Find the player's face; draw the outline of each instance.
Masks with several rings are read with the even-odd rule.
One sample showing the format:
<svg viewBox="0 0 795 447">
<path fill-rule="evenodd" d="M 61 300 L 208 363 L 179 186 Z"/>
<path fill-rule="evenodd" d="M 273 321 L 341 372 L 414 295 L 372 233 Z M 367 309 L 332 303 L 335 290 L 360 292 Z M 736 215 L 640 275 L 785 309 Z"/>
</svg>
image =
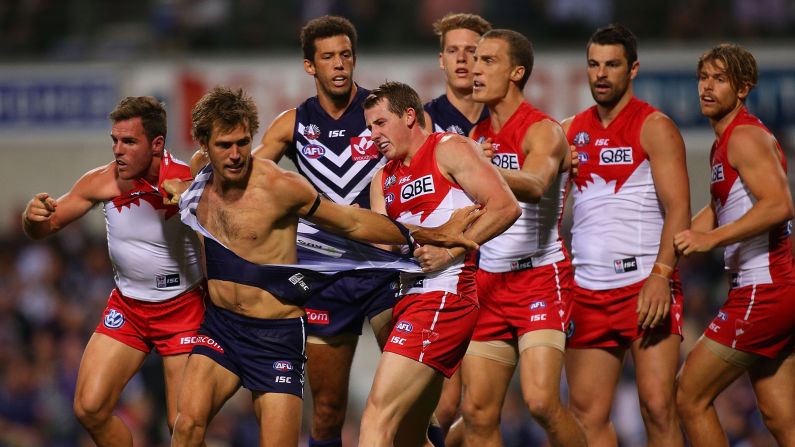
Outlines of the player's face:
<svg viewBox="0 0 795 447">
<path fill-rule="evenodd" d="M 405 152 L 402 147 L 402 142 L 407 138 L 408 130 L 406 123 L 407 115 L 399 116 L 388 110 L 389 103 L 389 99 L 383 99 L 374 106 L 364 110 L 365 119 L 368 127 L 371 131 L 371 139 L 381 153 L 389 160 L 396 159 L 401 159 L 405 156 Z"/>
<path fill-rule="evenodd" d="M 515 67 L 510 60 L 509 45 L 505 40 L 497 38 L 481 39 L 477 46 L 473 68 L 473 99 L 478 102 L 489 103 L 498 101 L 507 95 L 512 77 L 522 67 Z"/>
<path fill-rule="evenodd" d="M 353 85 L 352 77 L 355 64 L 355 59 L 350 39 L 345 35 L 339 35 L 326 38 L 315 39 L 315 53 L 312 61 L 304 60 L 305 71 L 316 78 L 318 93 L 329 96 L 333 99 L 346 99 L 350 97 Z"/>
<path fill-rule="evenodd" d="M 637 73 L 639 65 L 637 61 L 629 68 L 623 45 L 607 45 L 591 44 L 588 50 L 588 67 L 587 71 L 590 89 L 596 103 L 605 107 L 611 107 L 617 104 L 628 91 L 630 83 Z"/>
<path fill-rule="evenodd" d="M 440 63 L 440 67 L 445 73 L 447 85 L 456 90 L 465 91 L 471 94 L 473 79 L 472 70 L 474 63 L 474 55 L 480 35 L 475 32 L 468 29 L 455 29 L 446 32 L 444 37 L 445 45 L 443 51 L 439 54 Z"/>
<path fill-rule="evenodd" d="M 219 126 L 215 124 L 206 148 L 208 157 L 213 167 L 214 173 L 223 183 L 239 183 L 245 181 L 250 171 L 252 142 L 252 136 L 247 126 L 241 124 L 230 131 L 222 131 Z"/>
<path fill-rule="evenodd" d="M 738 92 L 736 88 L 731 85 L 730 79 L 725 69 L 723 62 L 718 60 L 705 62 L 698 74 L 698 88 L 700 104 L 700 108 L 703 115 L 713 120 L 718 121 L 740 105 L 742 99 L 746 97 L 748 93 L 748 88 L 744 87 Z"/>
<path fill-rule="evenodd" d="M 131 119 L 116 122 L 112 124 L 111 137 L 113 144 L 113 152 L 119 177 L 124 180 L 136 179 L 146 177 L 152 174 L 157 175 L 159 166 L 155 157 L 156 153 L 153 143 L 157 143 L 163 137 L 158 137 L 150 143 L 142 124 L 140 116 Z"/>
</svg>

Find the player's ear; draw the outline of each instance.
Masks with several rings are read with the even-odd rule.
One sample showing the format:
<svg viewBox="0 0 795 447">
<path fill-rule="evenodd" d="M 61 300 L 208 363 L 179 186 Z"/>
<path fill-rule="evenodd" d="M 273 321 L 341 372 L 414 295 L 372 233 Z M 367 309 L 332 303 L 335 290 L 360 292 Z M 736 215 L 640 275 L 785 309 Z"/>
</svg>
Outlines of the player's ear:
<svg viewBox="0 0 795 447">
<path fill-rule="evenodd" d="M 306 73 L 312 76 L 316 76 L 316 70 L 314 64 L 311 60 L 307 59 L 304 59 L 304 69 Z"/>
<path fill-rule="evenodd" d="M 412 127 L 417 123 L 417 119 L 416 112 L 413 108 L 410 107 L 406 109 L 405 114 L 406 123 L 408 127 Z"/>
<path fill-rule="evenodd" d="M 151 148 L 154 156 L 161 156 L 163 152 L 165 144 L 165 136 L 159 135 L 153 139 L 151 143 Z"/>
<path fill-rule="evenodd" d="M 525 71 L 525 67 L 521 65 L 517 66 L 515 66 L 510 75 L 510 79 L 515 82 L 520 82 L 524 75 Z"/>
</svg>

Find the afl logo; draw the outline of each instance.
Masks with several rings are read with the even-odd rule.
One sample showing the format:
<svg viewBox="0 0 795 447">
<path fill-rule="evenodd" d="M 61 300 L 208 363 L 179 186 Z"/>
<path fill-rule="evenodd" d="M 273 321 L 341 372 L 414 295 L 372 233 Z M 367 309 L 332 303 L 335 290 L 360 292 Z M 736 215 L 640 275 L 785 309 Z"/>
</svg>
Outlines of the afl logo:
<svg viewBox="0 0 795 447">
<path fill-rule="evenodd" d="M 411 333 L 413 331 L 413 327 L 411 323 L 407 321 L 403 320 L 402 320 L 396 324 L 395 329 L 399 332 L 407 333 Z"/>
<path fill-rule="evenodd" d="M 395 199 L 395 195 L 392 193 L 387 193 L 384 198 L 386 205 L 390 205 L 394 200 Z"/>
<path fill-rule="evenodd" d="M 306 138 L 311 140 L 315 140 L 320 137 L 321 133 L 319 127 L 314 124 L 310 124 L 304 127 L 303 134 Z"/>
<path fill-rule="evenodd" d="M 590 137 L 588 133 L 583 131 L 581 131 L 576 134 L 573 139 L 573 144 L 578 147 L 582 147 L 590 143 Z"/>
<path fill-rule="evenodd" d="M 116 329 L 122 326 L 125 320 L 122 314 L 116 310 L 111 308 L 105 316 L 104 319 L 104 324 L 107 328 L 112 329 Z"/>
<path fill-rule="evenodd" d="M 301 153 L 307 158 L 312 159 L 316 159 L 324 156 L 326 149 L 322 146 L 315 144 L 310 144 L 301 148 Z"/>
<path fill-rule="evenodd" d="M 395 184 L 397 180 L 395 175 L 394 175 L 387 177 L 384 183 L 384 187 L 385 189 L 390 187 L 394 185 Z"/>
<path fill-rule="evenodd" d="M 273 369 L 282 372 L 288 372 L 293 370 L 293 367 L 290 361 L 276 361 L 273 365 Z"/>
</svg>

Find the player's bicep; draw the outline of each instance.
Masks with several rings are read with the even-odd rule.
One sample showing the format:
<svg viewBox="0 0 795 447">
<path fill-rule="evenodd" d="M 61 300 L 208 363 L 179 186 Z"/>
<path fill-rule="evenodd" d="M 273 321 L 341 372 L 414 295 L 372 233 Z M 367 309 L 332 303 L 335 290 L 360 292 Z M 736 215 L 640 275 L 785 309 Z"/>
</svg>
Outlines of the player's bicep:
<svg viewBox="0 0 795 447">
<path fill-rule="evenodd" d="M 658 196 L 666 208 L 680 204 L 689 206 L 689 182 L 686 164 L 686 159 L 684 142 L 679 131 L 670 119 L 663 114 L 648 117 L 641 132 L 641 142 L 648 156 L 653 179 Z"/>
<path fill-rule="evenodd" d="M 735 130 L 729 142 L 728 150 L 729 162 L 738 172 L 744 184 L 757 200 L 770 199 L 782 202 L 791 203 L 791 195 L 786 175 L 781 164 L 780 156 L 772 141 L 772 137 L 760 129 L 755 128 L 739 128 Z"/>
<path fill-rule="evenodd" d="M 296 113 L 295 109 L 290 109 L 277 116 L 266 131 L 263 136 L 259 145 L 253 150 L 252 154 L 258 157 L 268 159 L 277 162 L 282 158 L 294 142 L 293 137 L 293 132 L 295 125 L 296 117 Z"/>
<path fill-rule="evenodd" d="M 101 170 L 95 170 L 87 173 L 80 178 L 67 193 L 60 197 L 56 201 L 57 205 L 53 214 L 50 220 L 50 225 L 54 232 L 85 215 L 96 203 L 104 199 L 104 196 L 113 195 L 106 192 L 108 189 L 108 181 L 113 181 L 108 172 Z"/>
<path fill-rule="evenodd" d="M 370 209 L 377 213 L 386 214 L 384 194 L 383 191 L 383 168 L 380 168 L 374 175 L 371 181 L 369 195 L 370 193 Z"/>
<path fill-rule="evenodd" d="M 459 137 L 455 137 L 455 143 L 438 145 L 436 154 L 439 165 L 443 173 L 450 175 L 476 202 L 485 206 L 495 197 L 513 196 L 505 181 L 489 160 L 479 155 L 479 148 L 472 140 Z"/>
<path fill-rule="evenodd" d="M 526 155 L 521 170 L 534 175 L 542 181 L 545 191 L 561 171 L 561 166 L 569 160 L 564 160 L 568 151 L 568 146 L 563 132 L 558 124 L 546 120 L 535 124 L 529 129 L 523 140 L 523 149 Z"/>
</svg>

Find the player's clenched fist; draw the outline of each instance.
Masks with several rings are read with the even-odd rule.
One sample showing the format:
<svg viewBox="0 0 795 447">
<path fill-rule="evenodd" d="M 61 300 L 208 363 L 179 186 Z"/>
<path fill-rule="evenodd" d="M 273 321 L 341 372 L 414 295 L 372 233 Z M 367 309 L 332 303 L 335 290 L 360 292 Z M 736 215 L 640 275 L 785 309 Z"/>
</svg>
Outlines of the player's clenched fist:
<svg viewBox="0 0 795 447">
<path fill-rule="evenodd" d="M 57 205 L 56 200 L 50 197 L 48 193 L 38 193 L 31 199 L 27 205 L 23 216 L 25 220 L 33 222 L 41 222 L 49 220 L 54 212 Z"/>
</svg>

